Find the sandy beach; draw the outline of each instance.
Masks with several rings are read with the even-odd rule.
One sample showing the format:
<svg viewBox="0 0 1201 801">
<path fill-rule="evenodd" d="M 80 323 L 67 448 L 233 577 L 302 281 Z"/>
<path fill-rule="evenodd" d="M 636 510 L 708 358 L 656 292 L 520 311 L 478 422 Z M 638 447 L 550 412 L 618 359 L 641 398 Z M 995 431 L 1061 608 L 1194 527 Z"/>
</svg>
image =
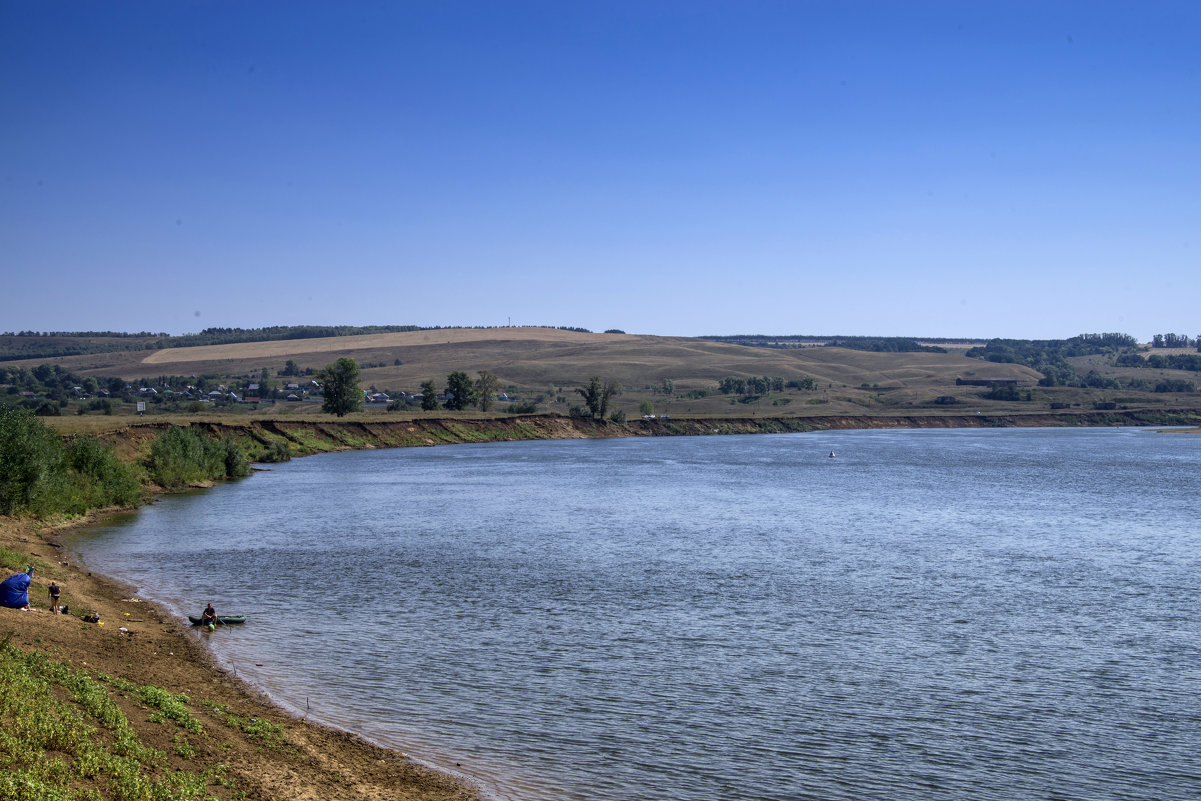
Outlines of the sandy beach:
<svg viewBox="0 0 1201 801">
<path fill-rule="evenodd" d="M 57 525 L 0 517 L 0 544 L 39 565 L 29 592 L 31 611 L 0 608 L 0 637 L 11 635 L 10 645 L 27 652 L 36 650 L 85 670 L 122 678 L 139 686 L 152 685 L 191 697 L 193 712 L 211 735 L 198 739 L 199 754 L 190 764 L 228 764 L 228 776 L 245 799 L 321 801 L 328 799 L 431 801 L 477 801 L 479 791 L 409 759 L 401 753 L 377 747 L 354 735 L 293 717 L 218 667 L 204 648 L 178 621 L 134 594 L 137 590 L 86 570 L 58 541 L 71 530 L 97 523 L 97 517 Z M 117 699 L 143 742 L 168 754 L 172 770 L 189 767 L 171 749 L 172 729 L 152 721 L 151 711 L 132 698 Z M 223 705 L 243 717 L 268 721 L 282 727 L 285 748 L 268 748 L 226 725 L 207 705 Z M 50 613 L 47 590 L 52 580 L 62 588 L 62 602 L 71 607 L 68 616 Z M 81 615 L 96 611 L 104 625 L 85 622 Z"/>
</svg>

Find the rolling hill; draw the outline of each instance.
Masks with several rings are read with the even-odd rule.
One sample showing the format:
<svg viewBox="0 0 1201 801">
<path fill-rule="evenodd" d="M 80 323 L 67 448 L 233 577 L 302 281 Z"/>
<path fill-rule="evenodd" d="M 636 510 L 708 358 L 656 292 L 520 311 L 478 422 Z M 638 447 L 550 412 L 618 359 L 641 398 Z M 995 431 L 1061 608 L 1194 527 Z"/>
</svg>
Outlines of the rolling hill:
<svg viewBox="0 0 1201 801">
<path fill-rule="evenodd" d="M 876 352 L 819 346 L 783 348 L 757 347 L 699 338 L 669 337 L 531 327 L 439 329 L 89 353 L 44 360 L 0 362 L 30 368 L 46 360 L 80 376 L 115 377 L 149 386 L 166 376 L 209 377 L 233 382 L 255 380 L 264 368 L 276 384 L 298 379 L 278 377 L 288 363 L 314 372 L 341 357 L 353 358 L 362 368 L 362 384 L 391 394 L 418 391 L 422 382 L 432 379 L 441 388 L 449 372 L 460 370 L 472 377 L 485 370 L 495 374 L 508 394 L 538 401 L 544 410 L 564 412 L 581 400 L 574 390 L 594 376 L 619 382 L 625 390 L 616 406 L 633 415 L 643 400 L 652 400 L 658 412 L 711 415 L 751 412 L 776 416 L 852 413 L 895 414 L 918 410 L 943 413 L 951 396 L 958 412 L 1049 409 L 1051 403 L 1086 406 L 1115 400 L 1113 392 L 1064 387 L 1037 387 L 1041 374 L 1028 366 L 967 358 L 966 347 L 946 346 L 946 352 Z M 793 381 L 811 377 L 817 388 L 770 393 L 749 401 L 753 405 L 732 407 L 736 398 L 715 392 L 722 378 L 767 377 Z M 1005 400 L 985 397 L 988 388 L 957 385 L 957 379 L 1004 378 L 1015 382 L 1023 396 Z M 1196 406 L 1196 399 L 1149 392 L 1122 392 L 1119 401 L 1154 406 Z M 666 380 L 674 386 L 671 395 L 659 391 Z M 100 343 L 90 340 L 79 345 L 92 347 Z"/>
</svg>

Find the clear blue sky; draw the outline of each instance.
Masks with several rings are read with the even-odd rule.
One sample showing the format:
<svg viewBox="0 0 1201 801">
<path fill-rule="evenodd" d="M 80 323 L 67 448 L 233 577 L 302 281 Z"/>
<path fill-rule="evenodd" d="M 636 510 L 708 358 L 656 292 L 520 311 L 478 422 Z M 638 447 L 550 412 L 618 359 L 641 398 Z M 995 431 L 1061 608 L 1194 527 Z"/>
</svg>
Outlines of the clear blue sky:
<svg viewBox="0 0 1201 801">
<path fill-rule="evenodd" d="M 1201 227 L 1201 2 L 887 2 L 615 2 L 400 2 L 75 2 L 0 0 L 0 330 L 144 330 L 184 333 L 208 327 L 291 324 L 566 325 L 654 334 L 766 333 L 1059 338 L 1086 332 L 1201 333 L 1197 285 Z"/>
</svg>

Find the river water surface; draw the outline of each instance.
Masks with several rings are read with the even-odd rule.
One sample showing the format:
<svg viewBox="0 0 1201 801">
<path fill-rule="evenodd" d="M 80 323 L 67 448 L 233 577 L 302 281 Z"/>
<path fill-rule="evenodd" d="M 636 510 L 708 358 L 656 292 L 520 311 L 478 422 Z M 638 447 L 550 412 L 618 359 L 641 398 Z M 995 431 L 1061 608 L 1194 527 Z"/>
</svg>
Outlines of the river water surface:
<svg viewBox="0 0 1201 801">
<path fill-rule="evenodd" d="M 91 568 L 127 580 L 177 614 L 196 613 L 211 599 L 220 612 L 248 614 L 248 624 L 204 635 L 221 661 L 288 707 L 453 770 L 456 763 L 501 799 L 730 801 L 997 799 L 1194 799 L 1201 796 L 1201 438 L 1128 429 L 1046 430 L 838 431 L 784 435 L 530 442 L 339 453 L 301 459 L 203 493 L 165 499 L 74 542 Z"/>
</svg>

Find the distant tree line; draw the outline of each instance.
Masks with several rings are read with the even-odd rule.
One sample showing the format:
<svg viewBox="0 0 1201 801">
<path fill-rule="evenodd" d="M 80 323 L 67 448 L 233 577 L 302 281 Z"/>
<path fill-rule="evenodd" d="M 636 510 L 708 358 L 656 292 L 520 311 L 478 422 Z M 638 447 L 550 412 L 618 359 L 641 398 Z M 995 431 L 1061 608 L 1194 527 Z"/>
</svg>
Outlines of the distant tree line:
<svg viewBox="0 0 1201 801">
<path fill-rule="evenodd" d="M 1083 380 L 1067 359 L 1073 357 L 1102 354 L 1119 354 L 1137 349 L 1138 343 L 1131 335 L 1118 333 L 1084 334 L 1069 339 L 1053 340 L 990 339 L 984 346 L 972 348 L 966 351 L 966 356 L 996 363 L 1011 363 L 1025 365 L 1043 374 L 1040 386 L 1084 386 Z"/>
<path fill-rule="evenodd" d="M 1156 383 L 1154 387 L 1154 392 L 1186 392 L 1190 393 L 1196 391 L 1196 384 L 1192 381 L 1181 379 L 1165 379 Z"/>
<path fill-rule="evenodd" d="M 442 408 L 453 411 L 460 411 L 474 406 L 485 412 L 490 411 L 496 402 L 500 385 L 499 377 L 482 369 L 473 380 L 465 371 L 454 371 L 447 375 L 445 387 L 440 396 L 434 379 L 422 382 L 420 392 L 420 408 L 425 411 L 433 411 Z M 321 384 L 322 410 L 340 417 L 363 408 L 364 394 L 359 384 L 361 376 L 360 367 L 353 359 L 344 357 L 328 365 L 318 373 L 317 380 Z M 537 411 L 537 404 L 531 400 L 517 404 L 511 404 L 507 411 L 514 413 L 532 413 Z M 400 411 L 408 407 L 411 401 L 405 396 L 390 401 L 387 411 Z"/>
<path fill-rule="evenodd" d="M 700 337 L 706 340 L 757 347 L 784 349 L 825 346 L 879 352 L 947 352 L 938 344 L 947 344 L 979 341 L 983 344 L 984 340 L 966 340 L 962 338 L 910 337 L 892 337 L 789 335 L 760 335 L 743 334 L 739 335 L 711 335 Z M 934 344 L 923 346 L 922 342 Z"/>
<path fill-rule="evenodd" d="M 62 358 L 71 356 L 104 353 L 146 350 L 152 350 L 157 348 L 153 341 L 132 342 L 127 344 L 111 342 L 107 343 L 90 343 L 64 342 L 52 339 L 44 342 L 39 341 L 27 342 L 19 345 L 11 342 L 0 345 L 0 361 L 9 361 Z M 142 335 L 130 335 L 131 338 Z"/>
<path fill-rule="evenodd" d="M 1194 339 L 1190 339 L 1187 335 L 1168 333 L 1166 334 L 1154 334 L 1151 344 L 1152 348 L 1185 348 L 1195 346 L 1201 352 L 1201 334 Z"/>
<path fill-rule="evenodd" d="M 1001 363 L 1016 363 L 1037 368 L 1036 364 L 1060 361 L 1072 357 L 1125 352 L 1137 349 L 1138 343 L 1131 335 L 1117 333 L 1085 334 L 1068 339 L 1044 340 L 991 339 L 983 346 L 970 349 L 965 353 L 968 357 Z"/>
<path fill-rule="evenodd" d="M 273 326 L 249 329 L 239 328 L 206 328 L 199 333 L 165 337 L 156 342 L 156 347 L 163 348 L 190 347 L 206 345 L 347 336 L 369 334 L 407 332 L 429 329 L 412 325 L 354 326 L 300 326 Z"/>
<path fill-rule="evenodd" d="M 78 338 L 139 339 L 143 341 L 128 344 L 68 342 L 49 341 L 43 342 L 6 343 L 0 346 L 0 361 L 10 361 L 41 358 L 52 358 L 99 353 L 283 340 L 348 336 L 383 333 L 396 333 L 454 328 L 492 329 L 498 326 L 426 326 L 404 325 L 352 326 L 299 326 L 272 326 L 260 328 L 241 328 L 209 327 L 198 333 L 174 336 L 164 333 L 143 332 L 135 334 L 116 332 L 38 332 L 34 331 L 8 332 L 0 336 L 50 340 Z M 584 333 L 592 333 L 589 329 L 575 326 L 533 326 Z"/>
<path fill-rule="evenodd" d="M 876 352 L 916 352 L 947 353 L 946 349 L 940 346 L 924 345 L 913 339 L 898 337 L 833 337 L 826 343 L 826 347 L 840 347 L 849 349 Z"/>
<path fill-rule="evenodd" d="M 803 375 L 798 378 L 786 380 L 782 377 L 772 377 L 768 376 L 758 377 L 749 377 L 729 376 L 722 379 L 718 382 L 718 393 L 727 394 L 758 397 L 771 392 L 781 392 L 788 388 L 793 388 L 804 391 L 812 391 L 817 389 L 817 380 L 811 376 Z"/>
<path fill-rule="evenodd" d="M 1146 357 L 1136 353 L 1118 355 L 1114 366 L 1163 369 L 1174 369 L 1201 372 L 1201 355 L 1183 354 L 1151 354 Z"/>
</svg>

